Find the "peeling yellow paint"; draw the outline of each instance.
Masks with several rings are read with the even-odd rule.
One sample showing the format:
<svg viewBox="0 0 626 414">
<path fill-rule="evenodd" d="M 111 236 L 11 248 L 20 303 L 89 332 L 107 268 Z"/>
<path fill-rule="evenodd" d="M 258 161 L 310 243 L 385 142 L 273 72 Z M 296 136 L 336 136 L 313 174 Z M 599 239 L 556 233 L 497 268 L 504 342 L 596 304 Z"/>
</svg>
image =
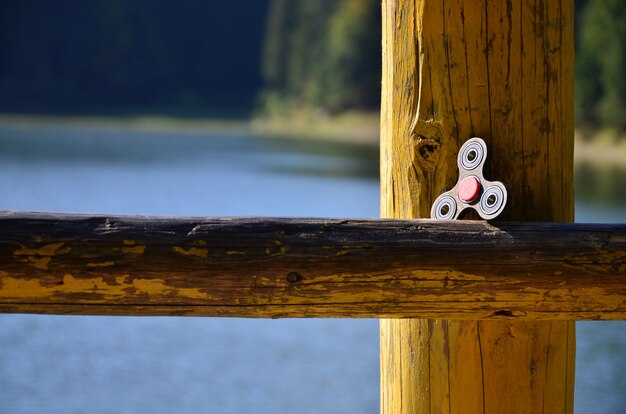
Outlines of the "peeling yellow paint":
<svg viewBox="0 0 626 414">
<path fill-rule="evenodd" d="M 61 296 L 76 294 L 85 294 L 85 300 L 89 301 L 89 293 L 96 293 L 101 296 L 94 298 L 94 302 L 105 302 L 117 297 L 142 296 L 141 295 L 178 297 L 182 299 L 210 299 L 212 295 L 197 288 L 183 288 L 173 287 L 167 284 L 161 279 L 153 279 L 131 278 L 127 275 L 118 276 L 113 283 L 106 281 L 101 277 L 78 278 L 68 273 L 63 276 L 63 283 L 52 286 L 43 286 L 38 279 L 21 279 L 9 277 L 3 277 L 0 289 L 0 298 L 9 299 L 22 299 L 29 298 L 48 299 Z M 134 289 L 134 293 L 129 296 L 129 288 Z"/>
<path fill-rule="evenodd" d="M 70 252 L 72 248 L 68 247 L 61 249 L 64 244 L 63 242 L 58 242 L 56 243 L 49 244 L 36 248 L 30 248 L 22 245 L 18 250 L 14 251 L 14 255 L 39 256 L 52 256 L 62 254 L 66 254 Z"/>
<path fill-rule="evenodd" d="M 183 248 L 179 246 L 176 246 L 172 248 L 172 250 L 177 253 L 188 256 L 196 256 L 201 258 L 205 258 L 208 257 L 208 249 L 203 249 L 192 247 L 188 249 Z"/>
<path fill-rule="evenodd" d="M 122 252 L 126 254 L 135 254 L 140 255 L 144 253 L 145 251 L 146 246 L 141 245 L 137 245 L 137 246 L 124 247 L 122 248 Z"/>
<path fill-rule="evenodd" d="M 273 253 L 272 256 L 276 256 L 284 254 L 287 252 L 287 248 L 283 246 L 284 247 L 280 247 L 278 252 Z"/>
<path fill-rule="evenodd" d="M 570 296 L 572 292 L 568 289 L 552 289 L 548 291 L 548 294 L 550 298 L 557 298 L 566 297 Z M 535 291 L 539 293 L 543 291 L 542 290 L 534 288 L 525 288 L 524 291 L 525 292 Z"/>
<path fill-rule="evenodd" d="M 25 261 L 37 269 L 48 270 L 48 268 L 53 256 L 62 254 L 66 254 L 71 251 L 71 247 L 62 248 L 64 244 L 63 242 L 59 242 L 55 243 L 49 244 L 37 248 L 33 248 L 21 245 L 20 248 L 14 251 L 14 255 L 19 256 L 26 256 Z"/>
<path fill-rule="evenodd" d="M 6 298 L 22 298 L 41 297 L 41 291 L 43 288 L 38 280 L 34 279 L 29 280 L 10 278 L 12 277 L 3 277 L 2 282 L 2 286 L 0 290 L 1 297 Z"/>
<path fill-rule="evenodd" d="M 87 266 L 90 267 L 106 267 L 115 265 L 115 263 L 111 261 L 104 261 L 106 262 L 101 262 L 87 263 Z"/>
<path fill-rule="evenodd" d="M 129 246 L 135 245 L 137 243 L 133 240 L 129 240 L 125 239 L 124 241 L 123 239 L 123 244 Z"/>
<path fill-rule="evenodd" d="M 81 293 L 96 292 L 105 289 L 108 284 L 105 284 L 101 277 L 95 278 L 76 278 L 71 274 L 65 274 L 63 278 L 63 284 L 59 288 L 54 290 L 58 291 L 62 291 L 65 293 Z"/>
<path fill-rule="evenodd" d="M 44 270 L 48 270 L 48 266 L 51 261 L 52 258 L 48 256 L 42 257 L 28 256 L 26 259 L 33 267 Z"/>
<path fill-rule="evenodd" d="M 145 293 L 155 295 L 169 295 L 183 298 L 202 299 L 208 299 L 211 297 L 209 293 L 201 291 L 201 289 L 195 288 L 175 288 L 168 285 L 162 280 L 158 279 L 133 279 L 132 287 L 136 288 L 140 294 Z"/>
<path fill-rule="evenodd" d="M 158 279 L 130 278 L 130 275 L 123 275 L 115 278 L 116 284 L 112 285 L 107 283 L 101 278 L 91 278 L 86 280 L 87 283 L 92 282 L 98 289 L 105 292 L 99 292 L 107 295 L 124 296 L 128 296 L 128 288 L 135 288 L 135 295 L 170 295 L 183 298 L 206 299 L 209 295 L 197 288 L 177 288 L 166 284 L 164 280 Z M 64 278 L 65 285 L 70 285 L 70 288 L 75 285 L 80 291 L 84 291 L 84 288 L 80 289 L 81 282 L 76 279 L 71 280 Z"/>
<path fill-rule="evenodd" d="M 602 302 L 606 304 L 613 309 L 619 309 L 624 302 L 624 298 L 620 295 L 614 295 L 608 294 L 604 288 L 598 287 L 586 287 L 580 289 L 581 295 L 585 295 L 591 298 L 602 298 Z"/>
<path fill-rule="evenodd" d="M 207 242 L 204 240 L 197 240 L 195 243 L 198 245 L 203 246 L 207 246 Z"/>
<path fill-rule="evenodd" d="M 230 250 L 226 252 L 229 255 L 245 255 L 245 252 L 241 251 L 234 250 Z"/>
<path fill-rule="evenodd" d="M 462 272 L 446 270 L 416 270 L 410 272 L 411 278 L 421 283 L 430 280 L 437 280 L 442 281 L 447 280 L 448 282 L 457 281 L 470 282 L 468 281 L 477 282 L 485 281 L 488 279 L 484 276 Z"/>
<path fill-rule="evenodd" d="M 274 243 L 278 246 L 282 245 L 282 242 L 279 240 L 275 240 Z"/>
</svg>

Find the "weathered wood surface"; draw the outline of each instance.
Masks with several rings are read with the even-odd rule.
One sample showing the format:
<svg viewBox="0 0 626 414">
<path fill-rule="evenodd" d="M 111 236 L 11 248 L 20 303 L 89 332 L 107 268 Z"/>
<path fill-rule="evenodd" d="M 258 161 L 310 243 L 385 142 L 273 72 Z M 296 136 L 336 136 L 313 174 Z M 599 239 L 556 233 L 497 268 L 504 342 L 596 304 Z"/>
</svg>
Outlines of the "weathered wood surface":
<svg viewBox="0 0 626 414">
<path fill-rule="evenodd" d="M 0 311 L 11 312 L 141 315 L 188 315 L 263 317 L 441 317 L 464 319 L 497 318 L 522 319 L 626 319 L 626 225 L 596 225 L 533 223 L 442 222 L 430 220 L 354 220 L 247 218 L 147 218 L 25 213 L 1 213 L 0 218 Z"/>
<path fill-rule="evenodd" d="M 439 194 L 453 187 L 457 177 L 456 154 L 463 142 L 474 136 L 483 138 L 490 147 L 488 179 L 502 181 L 512 190 L 503 219 L 518 221 L 573 221 L 573 58 L 573 0 L 501 1 L 449 0 L 383 0 L 383 62 L 381 124 L 381 217 L 396 218 L 428 217 L 431 204 Z M 383 413 L 500 413 L 571 412 L 573 407 L 575 334 L 573 322 L 524 322 L 428 320 L 382 320 L 381 325 L 381 404 Z M 501 272 L 513 271 L 513 266 L 502 266 Z"/>
</svg>

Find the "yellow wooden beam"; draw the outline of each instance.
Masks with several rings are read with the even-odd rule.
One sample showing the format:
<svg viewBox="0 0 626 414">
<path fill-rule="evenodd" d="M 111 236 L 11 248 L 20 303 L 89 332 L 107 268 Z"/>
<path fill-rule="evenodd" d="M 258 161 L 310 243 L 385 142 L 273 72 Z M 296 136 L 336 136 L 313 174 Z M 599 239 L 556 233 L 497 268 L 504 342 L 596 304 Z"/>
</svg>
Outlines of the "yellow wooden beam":
<svg viewBox="0 0 626 414">
<path fill-rule="evenodd" d="M 540 223 L 489 223 L 482 221 L 284 219 L 270 218 L 161 218 L 59 214 L 0 213 L 0 311 L 13 312 L 138 315 L 189 315 L 255 317 L 422 317 L 438 318 L 531 320 L 538 319 L 626 319 L 626 225 L 595 225 Z"/>
</svg>

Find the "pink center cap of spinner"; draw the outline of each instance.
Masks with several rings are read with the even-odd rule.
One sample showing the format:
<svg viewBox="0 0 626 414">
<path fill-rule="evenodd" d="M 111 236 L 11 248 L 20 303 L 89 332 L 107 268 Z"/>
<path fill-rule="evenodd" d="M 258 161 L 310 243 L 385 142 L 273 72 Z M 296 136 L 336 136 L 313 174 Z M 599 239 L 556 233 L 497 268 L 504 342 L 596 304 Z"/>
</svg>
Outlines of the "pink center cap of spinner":
<svg viewBox="0 0 626 414">
<path fill-rule="evenodd" d="M 477 178 L 472 176 L 468 176 L 459 183 L 458 188 L 458 196 L 463 202 L 468 203 L 474 201 L 477 197 L 480 191 L 481 186 Z"/>
</svg>

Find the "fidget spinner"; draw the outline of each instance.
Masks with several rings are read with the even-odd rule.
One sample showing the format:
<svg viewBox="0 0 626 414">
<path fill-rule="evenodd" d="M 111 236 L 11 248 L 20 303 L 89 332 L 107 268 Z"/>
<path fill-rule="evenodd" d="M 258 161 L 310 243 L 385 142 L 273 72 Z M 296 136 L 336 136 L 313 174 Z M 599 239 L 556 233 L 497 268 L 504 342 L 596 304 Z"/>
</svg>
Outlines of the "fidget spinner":
<svg viewBox="0 0 626 414">
<path fill-rule="evenodd" d="M 450 190 L 440 195 L 435 201 L 431 209 L 431 219 L 452 220 L 457 219 L 463 211 L 469 208 L 476 210 L 483 219 L 488 220 L 496 218 L 504 209 L 507 199 L 507 189 L 501 182 L 486 180 L 483 175 L 483 168 L 487 155 L 487 146 L 481 138 L 474 137 L 470 139 L 460 148 L 457 161 L 459 172 L 459 177 L 456 185 Z"/>
</svg>

